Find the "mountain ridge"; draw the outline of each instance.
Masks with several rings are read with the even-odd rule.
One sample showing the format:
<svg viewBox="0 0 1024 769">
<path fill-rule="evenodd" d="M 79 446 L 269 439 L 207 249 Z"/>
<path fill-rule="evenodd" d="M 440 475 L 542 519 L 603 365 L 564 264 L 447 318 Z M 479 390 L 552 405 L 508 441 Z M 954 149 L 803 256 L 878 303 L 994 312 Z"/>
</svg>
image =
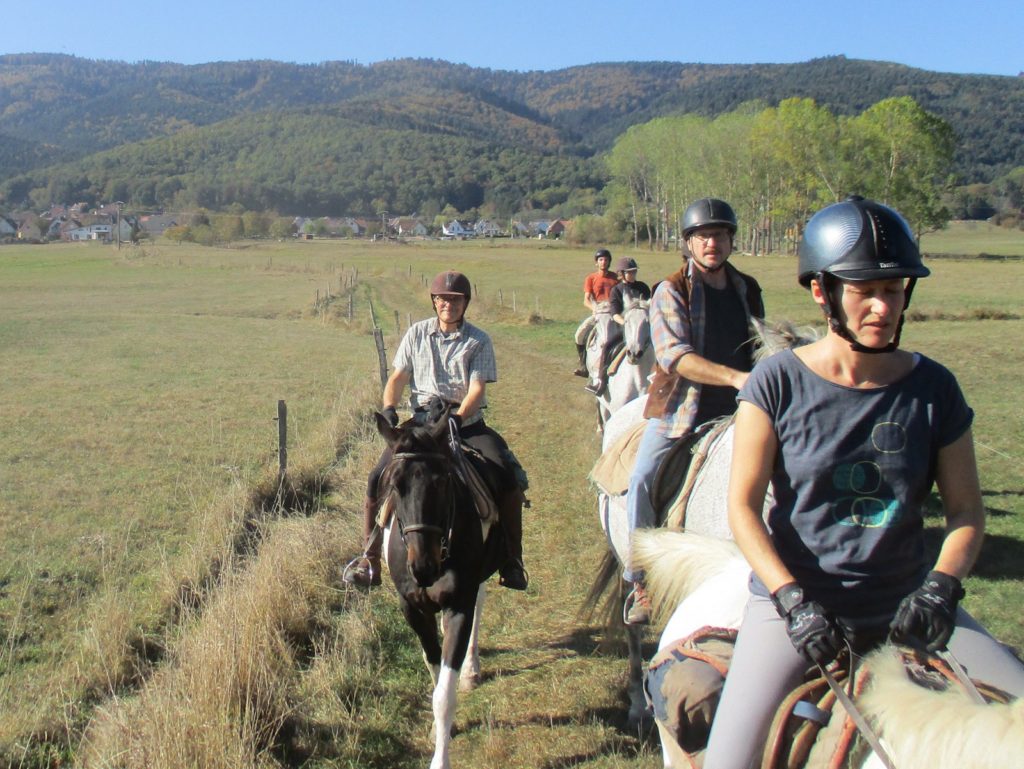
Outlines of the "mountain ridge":
<svg viewBox="0 0 1024 769">
<path fill-rule="evenodd" d="M 796 64 L 713 65 L 672 62 L 608 62 L 548 71 L 491 70 L 434 59 L 396 59 L 365 65 L 344 61 L 304 64 L 257 60 L 189 65 L 161 62 L 95 61 L 62 54 L 7 54 L 0 57 L 0 167 L 0 179 L 7 179 L 8 197 L 44 185 L 63 186 L 71 174 L 95 174 L 96 154 L 128 150 L 135 145 L 181 134 L 188 136 L 230 120 L 236 126 L 248 119 L 260 123 L 269 114 L 297 115 L 303 110 L 344 113 L 350 122 L 337 130 L 364 132 L 372 145 L 375 132 L 397 129 L 424 136 L 447 135 L 463 150 L 499 156 L 503 149 L 519 153 L 521 162 L 538 168 L 556 158 L 567 160 L 563 186 L 579 182 L 579 164 L 592 165 L 583 176 L 600 177 L 600 164 L 593 160 L 630 126 L 664 115 L 691 112 L 714 117 L 755 99 L 771 106 L 788 97 L 809 97 L 839 114 L 855 114 L 886 97 L 907 95 L 951 124 L 960 139 L 954 166 L 962 182 L 988 181 L 1024 163 L 1024 77 L 937 73 L 892 63 L 829 57 Z M 490 190 L 506 183 L 493 175 L 497 168 L 481 168 L 473 183 Z M 98 186 L 115 184 L 109 174 L 78 186 L 103 195 Z M 528 196 L 537 191 L 517 183 L 510 195 Z M 361 196 L 387 196 L 395 191 L 381 186 Z M 424 139 L 424 146 L 445 153 L 444 146 Z M 548 182 L 552 173 L 529 174 Z M 443 162 L 443 158 L 423 156 L 423 162 Z M 417 155 L 415 143 L 402 142 Z"/>
</svg>

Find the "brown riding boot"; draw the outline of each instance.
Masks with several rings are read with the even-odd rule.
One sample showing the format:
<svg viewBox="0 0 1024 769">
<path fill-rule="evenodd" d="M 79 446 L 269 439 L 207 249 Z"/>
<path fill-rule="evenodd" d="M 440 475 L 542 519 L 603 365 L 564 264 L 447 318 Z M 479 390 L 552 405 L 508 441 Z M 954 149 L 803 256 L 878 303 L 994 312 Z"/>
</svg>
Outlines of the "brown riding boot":
<svg viewBox="0 0 1024 769">
<path fill-rule="evenodd" d="M 376 524 L 377 505 L 378 499 L 366 497 L 364 501 L 363 512 L 363 525 L 365 549 L 364 553 L 351 561 L 345 568 L 342 577 L 345 582 L 361 587 L 369 588 L 381 585 L 381 557 L 383 537 L 383 533 Z"/>
<path fill-rule="evenodd" d="M 528 585 L 528 575 L 523 564 L 522 553 L 522 517 L 523 497 L 521 492 L 517 489 L 514 493 L 507 494 L 499 509 L 499 521 L 505 537 L 507 553 L 507 558 L 499 570 L 499 584 L 510 589 L 521 590 L 526 590 Z"/>
<path fill-rule="evenodd" d="M 579 360 L 579 364 L 573 373 L 577 376 L 586 377 L 590 376 L 586 366 L 587 349 L 585 345 L 576 344 Z"/>
</svg>

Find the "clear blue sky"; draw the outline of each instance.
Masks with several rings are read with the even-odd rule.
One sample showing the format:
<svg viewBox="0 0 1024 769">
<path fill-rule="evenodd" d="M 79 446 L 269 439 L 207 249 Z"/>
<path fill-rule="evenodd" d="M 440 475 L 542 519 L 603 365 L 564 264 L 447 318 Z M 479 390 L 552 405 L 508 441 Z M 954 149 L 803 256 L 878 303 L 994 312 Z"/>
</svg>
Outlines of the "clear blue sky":
<svg viewBox="0 0 1024 769">
<path fill-rule="evenodd" d="M 303 63 L 351 59 L 363 64 L 403 57 L 427 57 L 494 69 L 549 70 L 597 62 L 659 60 L 696 63 L 791 63 L 829 55 L 896 62 L 933 71 L 1015 75 L 1024 70 L 1024 1 L 902 0 L 732 0 L 567 0 L 563 2 L 463 0 L 275 0 L 184 0 L 152 3 L 118 0 L 96 3 L 51 0 L 40 6 L 22 1 L 5 10 L 2 53 L 65 53 L 93 59 L 170 61 L 184 63 L 264 59 Z"/>
</svg>

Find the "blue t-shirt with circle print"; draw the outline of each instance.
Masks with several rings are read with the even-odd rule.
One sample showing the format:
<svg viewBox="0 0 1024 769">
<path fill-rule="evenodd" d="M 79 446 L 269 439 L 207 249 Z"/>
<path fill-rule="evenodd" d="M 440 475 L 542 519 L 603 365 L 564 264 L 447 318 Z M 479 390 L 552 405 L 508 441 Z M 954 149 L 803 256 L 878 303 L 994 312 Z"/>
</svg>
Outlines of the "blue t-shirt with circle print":
<svg viewBox="0 0 1024 769">
<path fill-rule="evenodd" d="M 861 390 L 832 383 L 812 371 L 789 349 L 758 363 L 737 397 L 758 406 L 770 417 L 780 444 L 771 478 L 775 501 L 768 514 L 768 524 L 776 550 L 810 599 L 819 600 L 831 613 L 859 625 L 893 615 L 901 599 L 918 587 L 929 566 L 925 561 L 922 509 L 934 482 L 939 449 L 956 441 L 970 426 L 974 417 L 952 372 L 933 360 L 916 354 L 913 369 L 900 380 L 882 387 Z M 750 582 L 752 591 L 766 596 L 766 587 L 755 576 Z"/>
</svg>

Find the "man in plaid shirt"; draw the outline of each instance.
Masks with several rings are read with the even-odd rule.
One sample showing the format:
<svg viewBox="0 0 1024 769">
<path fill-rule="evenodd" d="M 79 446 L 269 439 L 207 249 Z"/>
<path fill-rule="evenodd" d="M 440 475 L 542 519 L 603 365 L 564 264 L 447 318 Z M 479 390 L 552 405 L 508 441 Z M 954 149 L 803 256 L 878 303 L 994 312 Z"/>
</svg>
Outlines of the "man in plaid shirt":
<svg viewBox="0 0 1024 769">
<path fill-rule="evenodd" d="M 652 506 L 651 491 L 658 468 L 672 447 L 692 434 L 695 426 L 736 411 L 735 395 L 753 367 L 750 316 L 764 317 L 760 288 L 755 280 L 726 263 L 733 250 L 737 222 L 733 209 L 724 201 L 707 197 L 691 204 L 683 216 L 684 263 L 680 270 L 658 285 L 650 305 L 651 331 L 657 362 L 644 416 L 649 418 L 639 446 L 627 494 L 628 530 L 657 525 L 657 513 Z M 623 578 L 634 583 L 625 620 L 631 624 L 642 624 L 650 621 L 650 603 L 644 589 L 642 572 L 634 571 L 627 560 Z"/>
<path fill-rule="evenodd" d="M 486 385 L 497 380 L 496 362 L 492 342 L 485 332 L 464 320 L 464 315 L 471 297 L 471 284 L 465 275 L 450 270 L 435 276 L 431 285 L 431 297 L 436 316 L 412 325 L 404 336 L 395 355 L 392 372 L 384 388 L 382 413 L 394 427 L 399 423 L 397 408 L 406 387 L 410 386 L 413 419 L 422 424 L 439 418 L 447 406 L 458 425 L 461 439 L 480 453 L 502 479 L 502 488 L 496 493 L 500 520 L 509 552 L 507 560 L 499 570 L 500 585 L 525 591 L 528 581 L 522 560 L 522 509 L 525 475 L 504 439 L 484 423 L 482 409 L 486 407 Z M 391 449 L 387 449 L 370 475 L 364 507 L 364 525 L 365 553 L 346 567 L 343 577 L 347 582 L 365 587 L 379 586 L 382 537 L 376 522 L 379 478 L 391 458 Z"/>
</svg>

